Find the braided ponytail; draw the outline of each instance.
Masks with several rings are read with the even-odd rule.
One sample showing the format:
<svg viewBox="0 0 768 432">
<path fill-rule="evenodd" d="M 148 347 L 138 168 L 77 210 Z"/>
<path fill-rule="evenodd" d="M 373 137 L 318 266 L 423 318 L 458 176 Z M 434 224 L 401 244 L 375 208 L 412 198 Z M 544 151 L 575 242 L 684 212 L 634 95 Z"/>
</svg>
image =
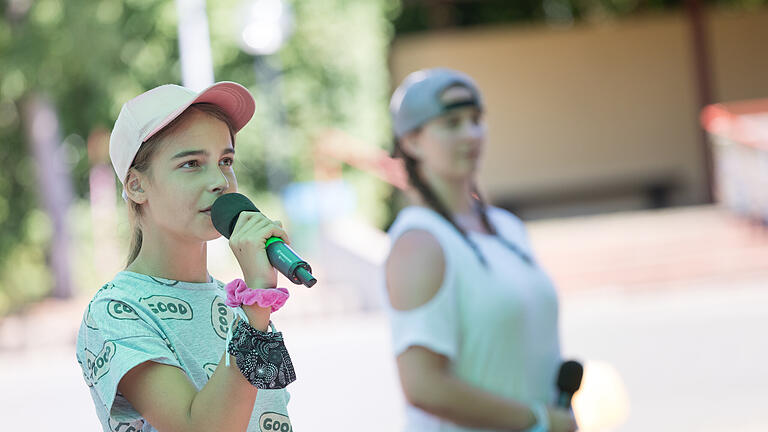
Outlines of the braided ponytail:
<svg viewBox="0 0 768 432">
<path fill-rule="evenodd" d="M 425 203 L 433 210 L 439 214 L 454 227 L 462 237 L 474 251 L 483 266 L 487 266 L 487 261 L 476 244 L 469 237 L 466 231 L 455 222 L 448 208 L 442 203 L 438 197 L 421 176 L 418 169 L 418 161 L 403 151 L 398 140 L 396 138 L 394 148 L 394 156 L 402 158 L 405 166 L 409 181 L 419 194 Z M 483 222 L 488 229 L 490 223 L 487 217 L 483 206 L 482 214 Z M 492 227 L 488 232 L 495 233 Z"/>
<path fill-rule="evenodd" d="M 472 190 L 472 194 L 473 198 L 477 201 L 482 224 L 487 231 L 492 235 L 496 235 L 498 234 L 495 228 L 492 224 L 487 214 L 487 205 L 485 201 L 482 197 L 476 184 L 473 182 L 471 186 Z"/>
<path fill-rule="evenodd" d="M 487 205 L 479 191 L 478 186 L 474 183 L 471 185 L 472 189 L 472 196 L 477 202 L 481 220 L 485 228 L 490 234 L 495 236 L 509 249 L 518 255 L 527 263 L 532 264 L 533 260 L 532 256 L 528 253 L 524 251 L 518 246 L 499 234 L 495 227 L 491 222 L 487 212 Z"/>
</svg>

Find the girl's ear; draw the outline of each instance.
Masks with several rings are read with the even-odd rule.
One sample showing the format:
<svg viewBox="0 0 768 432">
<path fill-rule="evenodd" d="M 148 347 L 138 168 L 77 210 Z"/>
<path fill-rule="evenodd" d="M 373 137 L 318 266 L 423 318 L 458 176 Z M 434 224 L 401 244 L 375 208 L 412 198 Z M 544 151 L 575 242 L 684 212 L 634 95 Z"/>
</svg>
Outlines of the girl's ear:
<svg viewBox="0 0 768 432">
<path fill-rule="evenodd" d="M 126 178 L 126 194 L 130 199 L 138 204 L 144 204 L 147 200 L 146 193 L 143 188 L 142 183 L 145 179 L 142 175 L 133 169 L 130 169 Z"/>
<path fill-rule="evenodd" d="M 400 143 L 401 149 L 407 156 L 413 159 L 420 160 L 422 155 L 421 154 L 421 147 L 419 144 L 419 131 L 414 131 L 408 133 L 400 139 Z"/>
</svg>

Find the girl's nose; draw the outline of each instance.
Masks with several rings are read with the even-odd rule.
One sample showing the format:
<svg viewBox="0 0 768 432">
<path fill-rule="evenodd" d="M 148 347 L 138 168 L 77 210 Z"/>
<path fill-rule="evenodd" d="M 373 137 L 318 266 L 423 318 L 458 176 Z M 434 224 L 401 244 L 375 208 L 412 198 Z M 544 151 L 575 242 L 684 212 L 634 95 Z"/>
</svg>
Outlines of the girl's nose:
<svg viewBox="0 0 768 432">
<path fill-rule="evenodd" d="M 468 126 L 465 131 L 466 133 L 466 137 L 470 140 L 474 142 L 476 141 L 480 141 L 484 138 L 485 134 L 485 126 L 481 123 L 477 123 L 471 122 Z"/>
<path fill-rule="evenodd" d="M 209 187 L 209 190 L 214 193 L 220 193 L 229 189 L 230 184 L 227 176 L 218 169 L 214 169 L 215 177 L 212 181 Z"/>
</svg>

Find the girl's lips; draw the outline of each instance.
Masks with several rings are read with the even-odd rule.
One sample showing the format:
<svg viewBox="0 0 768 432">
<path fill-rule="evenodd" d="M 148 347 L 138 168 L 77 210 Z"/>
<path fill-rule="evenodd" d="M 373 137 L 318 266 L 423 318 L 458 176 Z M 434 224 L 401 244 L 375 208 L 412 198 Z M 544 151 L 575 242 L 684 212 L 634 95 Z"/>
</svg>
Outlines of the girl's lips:
<svg viewBox="0 0 768 432">
<path fill-rule="evenodd" d="M 479 158 L 481 151 L 478 147 L 478 149 L 470 150 L 467 154 L 467 156 L 473 159 Z"/>
</svg>

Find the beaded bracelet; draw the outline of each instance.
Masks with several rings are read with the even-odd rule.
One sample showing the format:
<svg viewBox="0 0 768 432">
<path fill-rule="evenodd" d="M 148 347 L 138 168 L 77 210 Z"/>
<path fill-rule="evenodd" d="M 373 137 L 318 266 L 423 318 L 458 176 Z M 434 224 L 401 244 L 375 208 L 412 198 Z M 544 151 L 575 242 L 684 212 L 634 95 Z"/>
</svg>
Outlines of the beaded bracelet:
<svg viewBox="0 0 768 432">
<path fill-rule="evenodd" d="M 546 408 L 543 404 L 537 403 L 530 407 L 536 419 L 536 423 L 524 432 L 549 432 L 550 428 L 548 412 Z"/>
</svg>

